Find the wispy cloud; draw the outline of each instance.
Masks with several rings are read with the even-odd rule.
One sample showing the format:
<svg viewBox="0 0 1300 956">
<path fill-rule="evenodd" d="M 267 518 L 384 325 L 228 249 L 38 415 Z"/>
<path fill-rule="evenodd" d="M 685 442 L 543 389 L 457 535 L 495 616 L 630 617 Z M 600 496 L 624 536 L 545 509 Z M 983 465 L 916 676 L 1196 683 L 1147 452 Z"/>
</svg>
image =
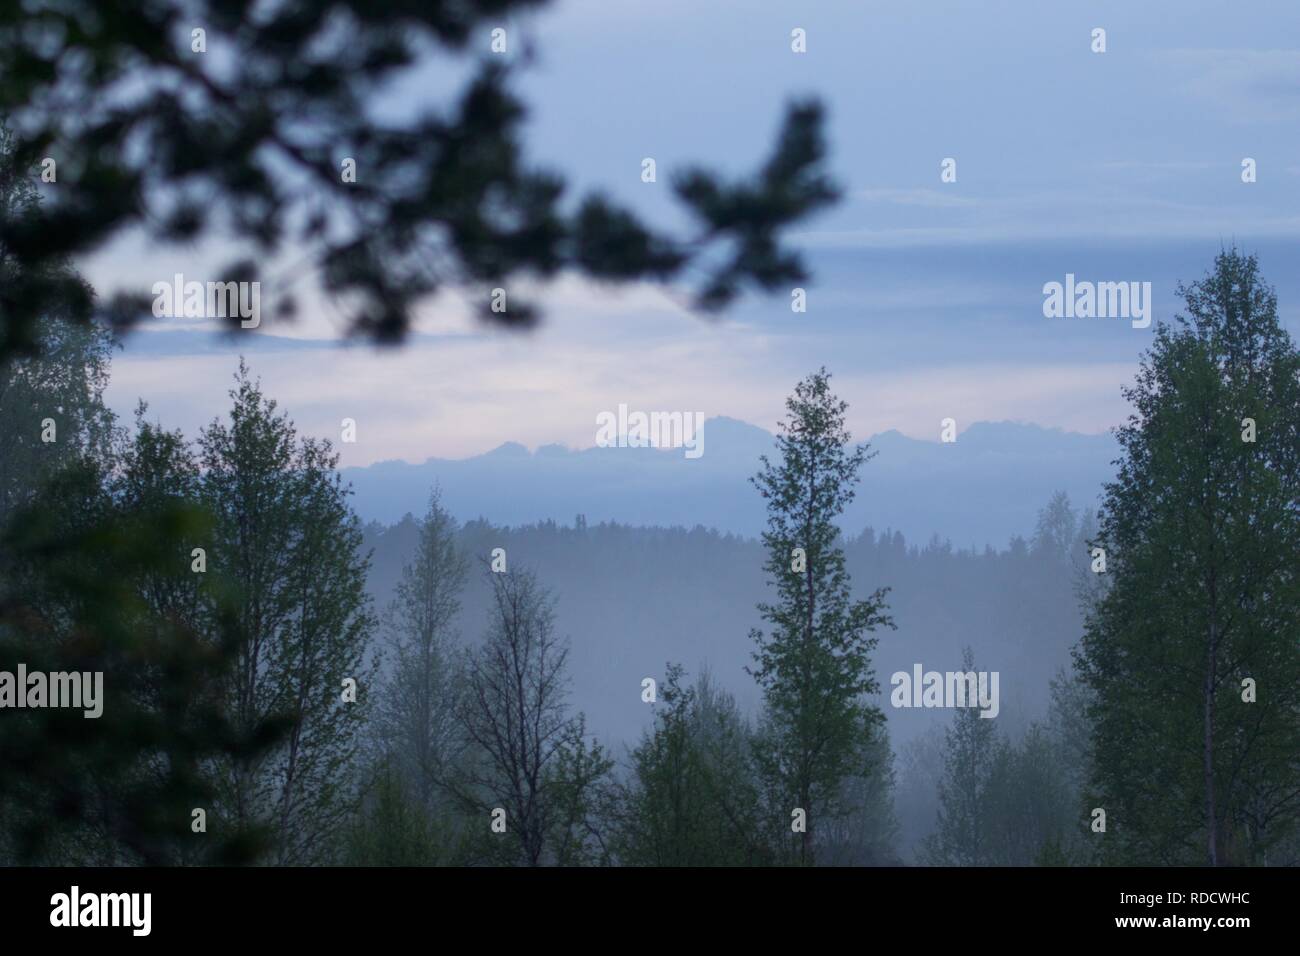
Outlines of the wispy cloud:
<svg viewBox="0 0 1300 956">
<path fill-rule="evenodd" d="M 986 201 L 975 197 L 959 195 L 950 190 L 915 188 L 917 189 L 858 189 L 852 194 L 853 198 L 870 203 L 882 203 L 895 205 L 947 209 L 960 209 L 975 208 L 985 205 Z"/>
</svg>

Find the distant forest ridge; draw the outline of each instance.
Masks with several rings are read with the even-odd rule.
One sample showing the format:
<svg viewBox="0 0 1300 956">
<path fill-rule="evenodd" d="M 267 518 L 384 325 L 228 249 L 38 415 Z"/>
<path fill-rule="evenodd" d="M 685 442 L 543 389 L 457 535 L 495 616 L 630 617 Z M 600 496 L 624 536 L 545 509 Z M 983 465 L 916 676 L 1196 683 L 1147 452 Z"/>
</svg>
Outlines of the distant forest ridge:
<svg viewBox="0 0 1300 956">
<path fill-rule="evenodd" d="M 681 451 L 646 448 L 593 448 L 573 450 L 552 444 L 533 451 L 509 442 L 485 454 L 458 460 L 431 458 L 420 464 L 392 461 L 341 472 L 353 488 L 352 505 L 363 520 L 390 524 L 423 512 L 431 486 L 440 486 L 449 509 L 461 522 L 483 518 L 509 527 L 549 520 L 570 524 L 580 513 L 591 526 L 607 521 L 629 526 L 705 528 L 756 538 L 765 520 L 762 500 L 749 483 L 761 455 L 772 453 L 773 435 L 763 429 L 728 417 L 705 420 L 702 457 L 688 460 Z M 862 469 L 857 496 L 838 523 L 852 534 L 868 527 L 900 531 L 909 541 L 949 540 L 959 548 L 1004 547 L 1015 535 L 1032 535 L 1038 510 L 1059 490 L 1080 508 L 1094 507 L 1104 483 L 1113 479 L 1118 449 L 1111 434 L 1085 435 L 1023 423 L 957 422 L 956 442 L 940 443 L 940 421 L 935 421 L 935 441 L 919 440 L 892 430 L 867 438 L 875 455 Z"/>
<path fill-rule="evenodd" d="M 548 521 L 509 527 L 477 519 L 460 528 L 459 545 L 475 562 L 485 560 L 494 548 L 505 548 L 511 566 L 535 569 L 556 594 L 557 629 L 574 642 L 570 662 L 573 695 L 602 737 L 614 741 L 632 741 L 652 716 L 628 688 L 636 688 L 644 676 L 661 674 L 667 661 L 682 662 L 692 674 L 707 668 L 746 710 L 758 707 L 759 697 L 744 668 L 751 663 L 749 629 L 758 624 L 757 604 L 772 597 L 762 570 L 763 550 L 757 539 L 704 528 L 635 527 L 611 523 L 594 524 L 579 515 L 567 523 Z M 1046 710 L 1049 680 L 1069 659 L 1069 648 L 1081 634 L 1082 617 L 1074 591 L 1088 566 L 1085 539 L 1092 531 L 1092 515 L 1060 492 L 1039 503 L 1031 535 L 1013 536 L 1004 548 L 964 549 L 938 539 L 911 544 L 900 531 L 866 529 L 845 538 L 846 563 L 856 593 L 889 586 L 889 605 L 899 628 L 882 636 L 876 657 L 877 673 L 884 676 L 919 662 L 947 671 L 960 665 L 962 648 L 971 646 L 981 667 L 1003 671 L 1001 724 L 1019 723 L 1039 717 Z M 369 589 L 378 607 L 386 606 L 418 540 L 418 519 L 408 517 L 390 526 L 374 522 L 365 527 L 363 550 L 372 550 Z M 456 627 L 466 641 L 475 642 L 488 616 L 489 589 L 482 575 L 470 574 Z M 888 708 L 892 734 L 904 740 L 951 715 Z M 443 504 L 453 512 L 457 503 L 444 492 Z"/>
</svg>

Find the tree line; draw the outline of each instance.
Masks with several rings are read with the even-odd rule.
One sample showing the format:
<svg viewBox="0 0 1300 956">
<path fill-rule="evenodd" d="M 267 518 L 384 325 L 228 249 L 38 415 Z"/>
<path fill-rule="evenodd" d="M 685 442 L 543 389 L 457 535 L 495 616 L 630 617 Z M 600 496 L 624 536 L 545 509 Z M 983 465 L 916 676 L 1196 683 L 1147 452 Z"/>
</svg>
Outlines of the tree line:
<svg viewBox="0 0 1300 956">
<path fill-rule="evenodd" d="M 1046 507 L 1030 549 L 1075 560 L 1083 625 L 1071 668 L 1053 684 L 1049 714 L 1013 737 L 971 709 L 958 709 L 944 737 L 894 756 L 883 724 L 875 641 L 894 626 L 886 589 L 856 598 L 845 555 L 857 546 L 836 523 L 871 452 L 852 443 L 824 369 L 796 386 L 773 453 L 753 479 L 770 512 L 762 543 L 770 600 L 760 603 L 750 671 L 763 703 L 750 713 L 712 675 L 669 662 L 652 694 L 653 724 L 625 755 L 608 751 L 568 700 L 569 652 L 541 566 L 474 567 L 455 521 L 435 494 L 418 525 L 418 544 L 387 607 L 377 607 L 366 589 L 370 558 L 329 443 L 301 435 L 241 362 L 226 412 L 190 440 L 151 421 L 143 404 L 127 429 L 103 405 L 110 346 L 105 333 L 52 318 L 42 324 L 43 355 L 7 359 L 0 380 L 1 475 L 0 662 L 105 673 L 105 718 L 92 726 L 60 710 L 6 711 L 0 749 L 0 851 L 9 862 L 659 865 L 897 863 L 896 769 L 931 759 L 940 775 L 934 826 L 919 859 L 945 865 L 1133 863 L 1295 864 L 1300 773 L 1300 603 L 1296 575 L 1300 538 L 1300 360 L 1253 258 L 1225 251 L 1205 279 L 1182 290 L 1189 315 L 1159 329 L 1128 395 L 1135 411 L 1120 432 L 1123 453 L 1097 516 L 1080 522 L 1062 499 Z M 473 575 L 490 593 L 490 615 L 481 635 L 456 634 L 457 608 Z"/>
</svg>

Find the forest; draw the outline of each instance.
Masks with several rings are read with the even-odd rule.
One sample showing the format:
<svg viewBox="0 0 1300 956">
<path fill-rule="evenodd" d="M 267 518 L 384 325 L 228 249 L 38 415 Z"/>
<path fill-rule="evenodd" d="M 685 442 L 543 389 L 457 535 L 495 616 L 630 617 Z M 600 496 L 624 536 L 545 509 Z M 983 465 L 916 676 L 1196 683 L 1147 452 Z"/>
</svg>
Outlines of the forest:
<svg viewBox="0 0 1300 956">
<path fill-rule="evenodd" d="M 769 510 L 760 539 L 696 529 L 543 523 L 519 527 L 456 521 L 434 487 L 425 512 L 388 526 L 357 519 L 330 441 L 301 433 L 243 360 L 234 372 L 228 408 L 195 436 L 162 428 L 142 401 L 132 422 L 120 422 L 103 401 L 115 343 L 110 330 L 49 317 L 38 326 L 38 351 L 6 355 L 0 377 L 0 662 L 33 671 L 103 674 L 102 716 L 90 724 L 68 709 L 6 710 L 0 755 L 0 859 L 17 864 L 540 865 L 1296 865 L 1300 845 L 1300 358 L 1253 257 L 1224 250 L 1202 280 L 1182 289 L 1187 314 L 1160 327 L 1131 387 L 1117 470 L 1095 510 L 1058 494 L 1043 504 L 1034 534 L 979 552 L 836 523 L 873 453 L 852 440 L 825 368 L 795 385 L 772 454 L 755 463 L 752 488 Z M 890 707 L 888 674 L 916 666 L 999 673 L 1003 697 L 995 720 L 971 706 L 911 712 Z"/>
<path fill-rule="evenodd" d="M 373 3 L 63 3 L 0 4 L 0 718 L 0 863 L 6 866 L 625 867 L 1271 867 L 1300 865 L 1300 352 L 1254 251 L 1212 237 L 1243 234 L 1294 259 L 1292 51 L 1276 50 L 1272 5 L 1223 20 L 1184 10 L 1173 41 L 1160 12 L 1129 4 L 1106 29 L 1032 3 L 1007 14 L 811 5 L 801 26 L 783 5 L 561 5 L 539 0 Z M 132 415 L 107 400 L 119 348 L 163 328 L 261 344 L 303 314 L 327 330 L 299 354 L 318 396 L 341 385 L 322 356 L 345 342 L 379 350 L 448 344 L 439 369 L 375 383 L 395 419 L 431 396 L 459 399 L 439 423 L 472 421 L 478 448 L 520 436 L 498 434 L 586 376 L 587 396 L 613 397 L 596 444 L 623 455 L 629 407 L 682 459 L 704 458 L 702 395 L 724 395 L 775 437 L 726 496 L 762 503 L 761 527 L 684 526 L 468 515 L 435 484 L 418 512 L 363 521 L 333 438 L 296 425 L 292 394 L 271 394 L 251 346 L 232 359 L 224 404 L 187 431 L 141 396 Z M 1114 425 L 1114 471 L 1089 500 L 1044 487 L 1034 524 L 978 549 L 845 518 L 883 453 L 849 432 L 849 403 L 872 389 L 889 430 L 913 443 L 934 404 L 1018 409 L 1055 425 Z M 1111 134 L 1055 143 L 1023 117 L 1104 112 Z M 458 369 L 459 346 L 565 330 L 554 353 L 521 337 Z M 947 515 L 992 507 L 959 487 Z M 588 321 L 542 330 L 543 307 Z M 591 420 L 577 398 L 549 421 Z M 553 30 L 528 16 L 555 6 Z M 611 285 L 633 304 L 594 296 Z"/>
</svg>

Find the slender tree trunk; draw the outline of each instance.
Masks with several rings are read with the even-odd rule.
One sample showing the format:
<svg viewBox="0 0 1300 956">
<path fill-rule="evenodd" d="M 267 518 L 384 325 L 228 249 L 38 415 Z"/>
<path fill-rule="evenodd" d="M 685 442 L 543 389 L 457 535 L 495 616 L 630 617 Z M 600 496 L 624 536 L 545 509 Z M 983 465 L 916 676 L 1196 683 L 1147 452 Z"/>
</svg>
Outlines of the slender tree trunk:
<svg viewBox="0 0 1300 956">
<path fill-rule="evenodd" d="M 1210 866 L 1218 866 L 1218 825 L 1216 808 L 1213 747 L 1214 740 L 1215 693 L 1217 653 L 1219 639 L 1217 615 L 1213 583 L 1211 587 L 1211 610 L 1206 671 L 1204 687 L 1204 708 L 1203 755 L 1206 816 L 1208 829 L 1208 861 Z"/>
<path fill-rule="evenodd" d="M 812 559 L 805 555 L 805 572 L 808 591 L 808 606 L 807 625 L 803 658 L 804 668 L 804 710 L 815 705 L 809 698 L 812 690 L 811 658 L 815 645 L 815 617 L 816 593 Z M 800 848 L 800 861 L 803 866 L 810 865 L 812 858 L 812 834 L 811 781 L 812 769 L 807 758 L 808 741 L 804 741 L 803 761 L 800 800 L 805 816 Z M 809 548 L 813 531 L 816 481 L 816 459 L 810 461 L 810 477 L 808 493 L 808 516 L 805 533 L 805 549 Z"/>
<path fill-rule="evenodd" d="M 801 835 L 800 854 L 801 865 L 806 866 L 810 864 L 812 859 L 812 845 L 811 841 L 812 831 L 812 815 L 809 811 L 810 795 L 808 788 L 804 786 L 800 795 L 800 801 L 805 814 L 804 823 L 804 829 Z"/>
</svg>

